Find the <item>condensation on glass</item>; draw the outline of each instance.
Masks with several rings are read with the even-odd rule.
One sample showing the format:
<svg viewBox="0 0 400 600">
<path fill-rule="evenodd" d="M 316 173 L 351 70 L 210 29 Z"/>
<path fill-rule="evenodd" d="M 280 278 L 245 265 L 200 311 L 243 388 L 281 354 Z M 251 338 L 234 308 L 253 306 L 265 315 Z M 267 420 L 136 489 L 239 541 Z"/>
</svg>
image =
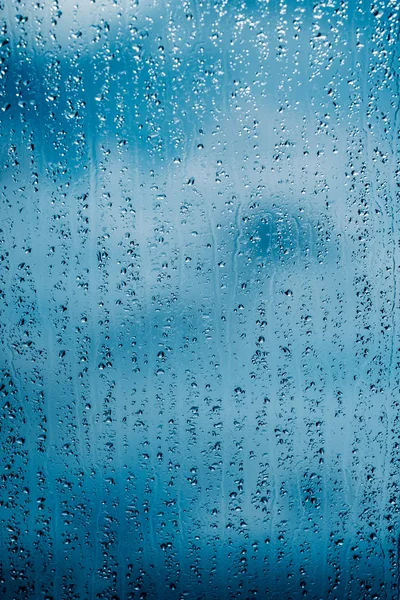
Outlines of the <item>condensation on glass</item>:
<svg viewBox="0 0 400 600">
<path fill-rule="evenodd" d="M 399 599 L 399 504 L 399 201 L 398 192 L 399 60 L 399 2 L 395 0 L 220 0 L 54 0 L 0 0 L 1 145 L 0 214 L 0 364 L 1 372 L 0 597 L 6 600 L 139 599 Z"/>
</svg>

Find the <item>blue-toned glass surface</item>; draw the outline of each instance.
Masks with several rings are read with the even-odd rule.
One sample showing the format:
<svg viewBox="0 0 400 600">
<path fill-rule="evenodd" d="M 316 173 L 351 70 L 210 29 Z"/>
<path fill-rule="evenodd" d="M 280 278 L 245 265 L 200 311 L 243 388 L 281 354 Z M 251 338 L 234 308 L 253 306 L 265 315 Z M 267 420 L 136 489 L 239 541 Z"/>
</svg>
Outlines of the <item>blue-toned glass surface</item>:
<svg viewBox="0 0 400 600">
<path fill-rule="evenodd" d="M 1 120 L 0 233 L 0 598 L 7 600 L 323 599 L 396 599 L 400 598 L 399 337 L 399 0 L 75 0 L 0 0 L 0 116 Z"/>
</svg>

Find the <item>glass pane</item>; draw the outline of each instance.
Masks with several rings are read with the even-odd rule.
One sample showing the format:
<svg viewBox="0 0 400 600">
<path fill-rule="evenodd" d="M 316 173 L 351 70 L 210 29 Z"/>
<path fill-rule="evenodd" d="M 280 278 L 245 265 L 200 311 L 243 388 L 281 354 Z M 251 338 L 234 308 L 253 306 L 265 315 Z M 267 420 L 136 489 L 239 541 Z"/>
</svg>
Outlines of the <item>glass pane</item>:
<svg viewBox="0 0 400 600">
<path fill-rule="evenodd" d="M 0 596 L 5 599 L 293 599 L 395 599 L 399 598 L 399 244 L 398 151 L 399 86 L 398 1 L 279 0 L 82 0 L 26 1 L 1 0 L 0 75 L 1 79 L 0 352 L 1 381 Z"/>
</svg>

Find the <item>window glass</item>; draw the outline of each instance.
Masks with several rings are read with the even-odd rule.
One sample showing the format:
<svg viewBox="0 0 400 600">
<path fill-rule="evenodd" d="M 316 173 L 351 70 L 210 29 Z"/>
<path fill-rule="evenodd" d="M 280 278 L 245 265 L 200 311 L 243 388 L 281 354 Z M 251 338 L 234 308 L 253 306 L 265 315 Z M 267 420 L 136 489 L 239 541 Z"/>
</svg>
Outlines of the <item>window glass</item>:
<svg viewBox="0 0 400 600">
<path fill-rule="evenodd" d="M 399 48 L 398 39 L 399 3 L 395 0 L 231 0 L 61 0 L 47 1 L 2 0 L 0 17 L 1 199 L 0 224 L 0 361 L 1 377 L 0 596 L 5 599 L 283 599 L 393 599 L 399 597 L 399 201 L 398 195 Z"/>
</svg>

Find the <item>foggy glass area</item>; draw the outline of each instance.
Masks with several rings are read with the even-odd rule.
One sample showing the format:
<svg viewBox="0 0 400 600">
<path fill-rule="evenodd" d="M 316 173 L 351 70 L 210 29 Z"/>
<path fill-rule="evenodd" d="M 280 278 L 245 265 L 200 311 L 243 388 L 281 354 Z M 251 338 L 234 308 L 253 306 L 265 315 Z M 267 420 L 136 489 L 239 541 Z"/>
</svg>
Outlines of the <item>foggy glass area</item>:
<svg viewBox="0 0 400 600">
<path fill-rule="evenodd" d="M 0 395 L 0 598 L 6 600 L 195 600 L 400 599 L 399 331 L 399 1 L 331 0 L 54 0 L 1 0 L 0 5 Z"/>
</svg>

